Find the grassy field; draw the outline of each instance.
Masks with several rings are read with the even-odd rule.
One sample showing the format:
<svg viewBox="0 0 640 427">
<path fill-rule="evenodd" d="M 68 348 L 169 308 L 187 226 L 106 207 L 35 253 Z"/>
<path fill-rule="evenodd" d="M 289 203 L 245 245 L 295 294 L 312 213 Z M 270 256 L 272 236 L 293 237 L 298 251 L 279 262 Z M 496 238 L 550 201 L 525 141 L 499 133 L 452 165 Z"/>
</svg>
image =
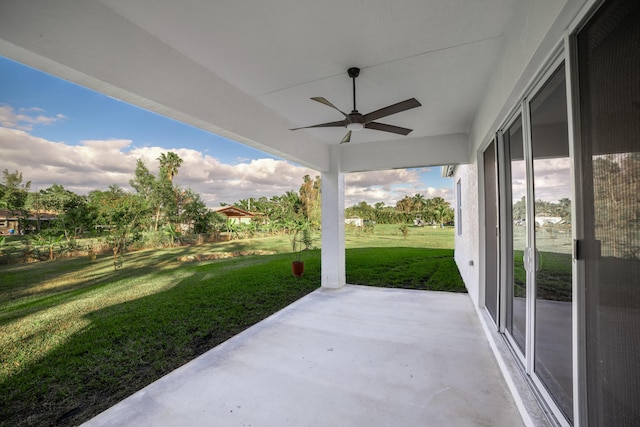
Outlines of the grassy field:
<svg viewBox="0 0 640 427">
<path fill-rule="evenodd" d="M 91 261 L 87 257 L 0 267 L 0 388 L 0 424 L 8 426 L 29 425 L 73 425 L 86 420 L 169 372 L 319 287 L 320 283 L 320 250 L 302 253 L 306 266 L 304 278 L 294 279 L 290 271 L 290 242 L 286 236 L 269 238 L 128 253 L 120 270 L 114 270 L 111 257 L 103 256 Z M 445 248 L 448 232 L 451 247 L 453 232 L 447 229 L 410 228 L 406 238 L 392 227 L 376 226 L 373 235 L 347 235 L 347 281 L 356 284 L 456 291 L 463 292 L 464 287 L 453 261 L 453 250 Z M 276 251 L 274 255 L 246 256 L 196 262 L 181 261 L 236 251 Z M 383 248 L 370 248 L 377 240 Z M 439 249 L 424 249 L 431 245 Z"/>
<path fill-rule="evenodd" d="M 406 238 L 404 237 L 399 225 L 376 224 L 372 232 L 365 232 L 363 228 L 346 225 L 345 230 L 345 247 L 350 248 L 383 247 L 407 247 L 441 249 L 454 249 L 454 227 L 449 227 L 441 228 L 408 226 Z"/>
</svg>

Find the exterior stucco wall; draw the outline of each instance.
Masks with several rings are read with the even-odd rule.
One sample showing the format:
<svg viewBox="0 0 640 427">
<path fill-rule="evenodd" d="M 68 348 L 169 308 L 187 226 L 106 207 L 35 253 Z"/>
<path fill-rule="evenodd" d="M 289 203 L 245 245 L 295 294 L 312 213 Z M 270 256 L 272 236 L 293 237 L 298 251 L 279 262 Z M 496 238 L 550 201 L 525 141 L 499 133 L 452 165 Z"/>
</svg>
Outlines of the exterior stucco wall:
<svg viewBox="0 0 640 427">
<path fill-rule="evenodd" d="M 457 168 L 455 175 L 455 183 L 460 179 L 462 183 L 463 233 L 455 238 L 455 259 L 463 279 L 471 297 L 476 304 L 481 303 L 480 288 L 480 223 L 479 201 L 478 150 L 491 139 L 507 116 L 516 106 L 556 48 L 562 45 L 564 33 L 588 0 L 541 0 L 537 1 L 519 1 L 511 23 L 506 33 L 501 57 L 496 64 L 493 77 L 488 84 L 484 99 L 471 126 L 469 136 L 469 164 Z"/>
<path fill-rule="evenodd" d="M 564 33 L 588 0 L 538 0 L 534 1 L 519 1 L 506 34 L 501 56 L 494 68 L 493 78 L 488 84 L 484 99 L 475 117 L 470 130 L 470 140 L 471 156 L 475 157 L 478 148 L 489 139 L 496 128 L 523 95 L 552 53 L 555 48 L 562 45 Z"/>
<path fill-rule="evenodd" d="M 462 231 L 460 235 L 456 232 L 455 241 L 455 259 L 470 296 L 476 305 L 478 303 L 479 293 L 479 287 L 478 262 L 479 258 L 478 249 L 479 236 L 478 227 L 478 191 L 477 166 L 475 162 L 471 164 L 458 166 L 454 175 L 454 182 L 457 183 L 459 179 L 461 183 L 462 215 L 461 223 L 462 225 Z M 458 213 L 456 208 L 456 225 L 460 220 Z"/>
</svg>

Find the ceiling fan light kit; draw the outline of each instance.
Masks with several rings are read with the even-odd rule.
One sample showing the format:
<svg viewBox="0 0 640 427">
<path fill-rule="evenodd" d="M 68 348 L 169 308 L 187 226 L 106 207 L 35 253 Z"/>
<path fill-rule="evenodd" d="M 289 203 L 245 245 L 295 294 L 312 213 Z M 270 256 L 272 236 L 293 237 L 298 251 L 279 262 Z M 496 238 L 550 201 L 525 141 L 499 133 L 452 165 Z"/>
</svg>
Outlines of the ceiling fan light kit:
<svg viewBox="0 0 640 427">
<path fill-rule="evenodd" d="M 359 113 L 356 107 L 356 88 L 355 79 L 360 75 L 360 69 L 356 67 L 348 68 L 348 76 L 352 78 L 353 92 L 353 110 L 348 114 L 343 112 L 323 97 L 313 97 L 312 100 L 319 102 L 336 110 L 344 116 L 344 120 L 330 122 L 309 126 L 291 129 L 295 130 L 311 128 L 328 127 L 346 127 L 348 132 L 340 143 L 346 143 L 350 141 L 352 131 L 359 131 L 364 128 L 404 135 L 408 134 L 413 130 L 377 122 L 375 120 L 421 106 L 420 102 L 413 98 L 388 106 L 365 115 Z"/>
</svg>

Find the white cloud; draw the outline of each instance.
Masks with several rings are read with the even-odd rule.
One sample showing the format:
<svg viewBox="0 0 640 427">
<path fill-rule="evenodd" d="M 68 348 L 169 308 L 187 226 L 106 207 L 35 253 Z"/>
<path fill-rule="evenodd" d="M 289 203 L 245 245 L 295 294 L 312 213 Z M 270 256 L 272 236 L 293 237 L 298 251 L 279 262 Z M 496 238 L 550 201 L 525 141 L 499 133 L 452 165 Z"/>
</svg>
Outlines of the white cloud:
<svg viewBox="0 0 640 427">
<path fill-rule="evenodd" d="M 129 180 L 133 178 L 137 159 L 143 160 L 149 169 L 157 175 L 158 167 L 157 158 L 164 152 L 173 151 L 184 160 L 174 181 L 182 187 L 190 187 L 200 194 L 205 202 L 213 208 L 221 203 L 233 203 L 241 199 L 278 196 L 288 191 L 299 189 L 304 175 L 319 176 L 319 172 L 281 160 L 267 158 L 255 159 L 236 164 L 226 164 L 209 154 L 186 148 L 169 149 L 153 146 L 135 147 L 133 141 L 124 139 L 100 140 L 84 140 L 77 146 L 33 136 L 23 130 L 0 127 L 0 169 L 18 170 L 22 172 L 24 179 L 32 181 L 32 189 L 44 189 L 56 183 L 79 194 L 87 194 L 90 190 L 100 189 L 104 190 L 115 184 L 130 190 Z M 354 173 L 346 174 L 345 206 L 350 206 L 364 200 L 371 205 L 381 201 L 392 206 L 405 195 L 423 194 L 428 198 L 440 196 L 452 202 L 451 189 L 426 188 L 420 178 L 420 169 Z"/>
<path fill-rule="evenodd" d="M 32 189 L 44 189 L 56 183 L 82 195 L 94 189 L 105 189 L 114 183 L 130 190 L 129 181 L 133 177 L 137 159 L 142 159 L 150 170 L 157 174 L 158 166 L 157 159 L 162 152 L 174 151 L 184 160 L 175 181 L 180 186 L 192 188 L 201 195 L 209 206 L 218 206 L 220 202 L 231 203 L 250 197 L 271 197 L 292 190 L 298 190 L 306 173 L 315 178 L 318 172 L 280 160 L 265 158 L 235 165 L 221 163 L 218 159 L 191 149 L 166 149 L 158 147 L 132 148 L 131 140 L 87 140 L 76 146 L 35 137 L 24 131 L 0 127 L 0 169 L 18 170 L 22 172 L 24 179 L 32 181 Z"/>
<path fill-rule="evenodd" d="M 38 107 L 24 108 L 20 108 L 17 113 L 12 106 L 2 105 L 0 108 L 0 126 L 20 130 L 30 131 L 37 125 L 50 125 L 58 121 L 66 119 L 66 116 L 59 114 L 53 116 L 45 115 L 46 111 Z"/>
<path fill-rule="evenodd" d="M 345 205 L 348 207 L 364 201 L 371 205 L 381 201 L 388 206 L 395 206 L 396 202 L 407 196 L 412 196 L 419 193 L 428 198 L 439 196 L 453 204 L 453 194 L 451 188 L 443 188 L 425 187 L 419 174 L 428 171 L 424 169 L 401 169 L 367 172 L 350 173 L 346 175 Z"/>
<path fill-rule="evenodd" d="M 535 196 L 536 200 L 543 200 L 551 202 L 556 202 L 562 198 L 571 198 L 571 191 L 570 184 L 571 180 L 570 167 L 570 160 L 567 156 L 562 158 L 540 159 L 534 159 L 534 182 Z"/>
</svg>

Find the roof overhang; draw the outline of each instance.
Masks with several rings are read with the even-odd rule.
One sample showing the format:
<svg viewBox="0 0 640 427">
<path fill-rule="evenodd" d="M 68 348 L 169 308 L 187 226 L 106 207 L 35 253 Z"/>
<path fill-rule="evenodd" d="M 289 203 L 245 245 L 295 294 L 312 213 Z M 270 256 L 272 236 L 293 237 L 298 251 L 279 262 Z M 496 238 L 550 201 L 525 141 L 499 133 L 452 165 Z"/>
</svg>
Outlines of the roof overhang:
<svg viewBox="0 0 640 427">
<path fill-rule="evenodd" d="M 340 113 L 308 98 L 323 95 L 345 112 L 352 108 L 351 82 L 345 71 L 353 65 L 363 69 L 357 80 L 359 110 L 366 113 L 415 96 L 423 106 L 388 117 L 380 121 L 414 130 L 408 137 L 365 129 L 353 135 L 351 143 L 340 146 L 342 170 L 370 170 L 463 163 L 470 159 L 468 132 L 482 99 L 514 8 L 514 0 L 415 0 L 359 2 L 301 0 L 293 8 L 289 2 L 176 2 L 168 0 L 61 0 L 20 2 L 0 1 L 0 54 L 106 94 L 323 172 L 330 167 L 330 147 L 338 144 L 347 130 L 334 127 L 291 132 L 291 128 L 341 119 Z"/>
</svg>

